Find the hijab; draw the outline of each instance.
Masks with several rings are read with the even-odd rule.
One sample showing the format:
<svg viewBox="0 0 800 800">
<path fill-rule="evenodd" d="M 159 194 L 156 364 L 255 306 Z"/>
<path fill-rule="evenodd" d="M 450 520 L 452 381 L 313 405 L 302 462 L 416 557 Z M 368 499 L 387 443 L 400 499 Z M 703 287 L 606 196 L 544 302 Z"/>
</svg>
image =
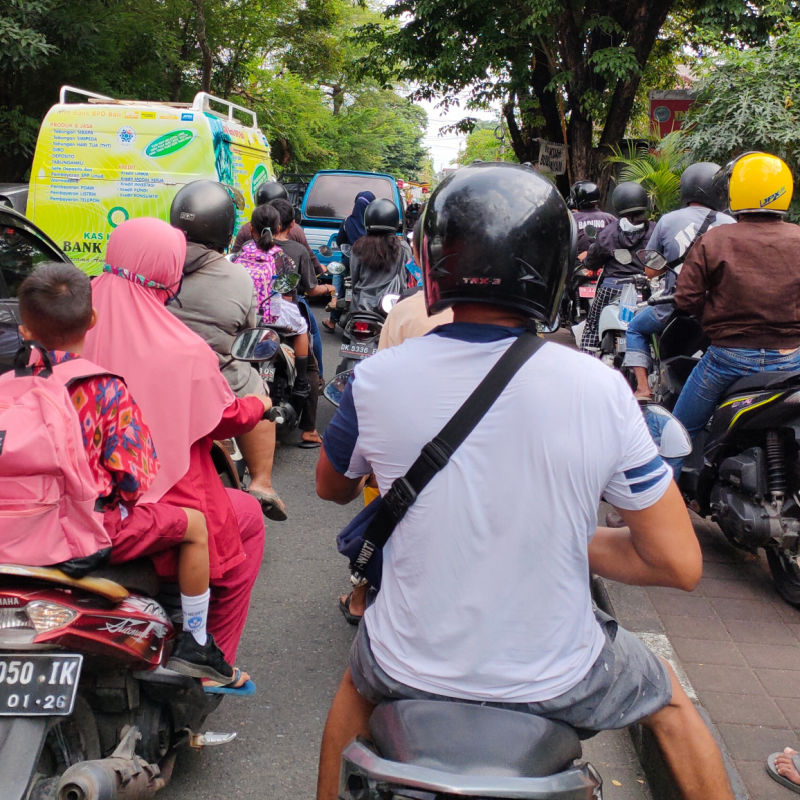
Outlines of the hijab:
<svg viewBox="0 0 800 800">
<path fill-rule="evenodd" d="M 366 234 L 366 230 L 364 222 L 364 214 L 367 207 L 376 197 L 371 191 L 363 191 L 356 196 L 353 209 L 350 216 L 345 219 L 344 224 L 345 229 L 350 245 L 354 244 L 357 240 Z"/>
<path fill-rule="evenodd" d="M 219 369 L 217 357 L 205 341 L 187 327 L 165 307 L 179 290 L 186 250 L 185 234 L 164 222 L 150 217 L 127 220 L 112 232 L 107 245 L 104 273 L 92 282 L 93 305 L 97 313 L 97 324 L 88 332 L 83 353 L 86 358 L 124 378 L 131 394 L 141 408 L 144 421 L 150 429 L 160 465 L 157 476 L 142 500 L 146 502 L 156 502 L 188 472 L 191 446 L 216 428 L 226 407 L 234 401 L 234 396 Z"/>
</svg>

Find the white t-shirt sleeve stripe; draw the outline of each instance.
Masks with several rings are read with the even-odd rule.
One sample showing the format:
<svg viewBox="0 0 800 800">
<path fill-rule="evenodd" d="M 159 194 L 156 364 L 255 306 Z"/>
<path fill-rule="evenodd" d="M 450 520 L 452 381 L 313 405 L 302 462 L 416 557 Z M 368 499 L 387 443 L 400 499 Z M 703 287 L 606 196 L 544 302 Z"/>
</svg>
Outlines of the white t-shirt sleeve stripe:
<svg viewBox="0 0 800 800">
<path fill-rule="evenodd" d="M 645 423 L 637 403 L 626 386 L 627 397 L 623 398 L 621 409 L 624 413 L 621 434 L 621 455 L 616 470 L 604 490 L 603 497 L 606 501 L 617 507 L 630 510 L 641 510 L 654 504 L 666 491 L 672 479 L 672 471 L 660 456 Z"/>
</svg>

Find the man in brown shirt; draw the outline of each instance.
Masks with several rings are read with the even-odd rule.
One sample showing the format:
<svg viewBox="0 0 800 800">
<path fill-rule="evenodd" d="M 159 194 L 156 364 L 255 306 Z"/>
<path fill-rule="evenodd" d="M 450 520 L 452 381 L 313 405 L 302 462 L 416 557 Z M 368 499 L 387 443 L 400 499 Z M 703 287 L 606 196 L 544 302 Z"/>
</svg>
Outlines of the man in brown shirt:
<svg viewBox="0 0 800 800">
<path fill-rule="evenodd" d="M 721 226 L 710 230 L 698 239 L 685 261 L 677 283 L 675 303 L 678 308 L 699 317 L 712 344 L 691 373 L 673 411 L 693 438 L 704 427 L 727 388 L 741 377 L 763 371 L 800 371 L 800 263 L 800 227 L 782 220 L 791 201 L 793 186 L 790 170 L 780 158 L 763 153 L 745 153 L 721 170 L 717 179 L 726 181 L 731 213 L 737 218 L 737 224 Z"/>
</svg>

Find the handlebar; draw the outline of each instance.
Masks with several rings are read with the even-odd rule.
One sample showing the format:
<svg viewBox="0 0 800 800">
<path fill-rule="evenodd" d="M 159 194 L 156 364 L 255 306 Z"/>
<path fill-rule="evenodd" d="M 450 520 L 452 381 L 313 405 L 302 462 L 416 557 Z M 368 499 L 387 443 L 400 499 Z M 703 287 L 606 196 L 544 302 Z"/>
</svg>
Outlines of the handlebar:
<svg viewBox="0 0 800 800">
<path fill-rule="evenodd" d="M 675 295 L 673 294 L 671 295 L 667 295 L 655 298 L 652 297 L 648 299 L 647 304 L 651 306 L 662 305 L 666 305 L 674 303 Z"/>
</svg>

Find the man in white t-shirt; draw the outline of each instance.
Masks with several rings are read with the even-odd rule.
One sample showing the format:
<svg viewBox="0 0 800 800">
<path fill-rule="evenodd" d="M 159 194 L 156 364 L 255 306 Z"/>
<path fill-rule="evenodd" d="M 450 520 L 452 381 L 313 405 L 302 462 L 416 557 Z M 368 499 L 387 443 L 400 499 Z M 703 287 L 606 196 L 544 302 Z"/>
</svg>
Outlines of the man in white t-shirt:
<svg viewBox="0 0 800 800">
<path fill-rule="evenodd" d="M 636 403 L 621 377 L 594 359 L 548 342 L 521 368 L 489 411 L 412 505 L 385 546 L 381 589 L 358 629 L 347 669 L 330 711 L 321 748 L 318 800 L 335 800 L 341 750 L 355 735 L 369 737 L 368 721 L 373 705 L 387 698 L 455 698 L 503 704 L 569 723 L 584 735 L 641 721 L 652 729 L 686 798 L 712 800 L 733 798 L 718 748 L 669 667 L 612 619 L 592 609 L 589 572 L 633 584 L 657 584 L 691 590 L 701 575 L 701 554 L 683 502 L 646 429 Z M 536 320 L 553 321 L 574 249 L 575 226 L 556 189 L 527 166 L 487 163 L 461 168 L 438 187 L 425 211 L 423 253 L 426 299 L 431 314 L 452 305 L 455 321 L 361 363 L 326 434 L 317 469 L 317 492 L 323 498 L 345 503 L 357 497 L 366 474 L 374 473 L 383 496 L 404 473 L 518 335 Z M 629 528 L 595 530 L 596 508 L 602 497 L 619 509 Z"/>
</svg>

